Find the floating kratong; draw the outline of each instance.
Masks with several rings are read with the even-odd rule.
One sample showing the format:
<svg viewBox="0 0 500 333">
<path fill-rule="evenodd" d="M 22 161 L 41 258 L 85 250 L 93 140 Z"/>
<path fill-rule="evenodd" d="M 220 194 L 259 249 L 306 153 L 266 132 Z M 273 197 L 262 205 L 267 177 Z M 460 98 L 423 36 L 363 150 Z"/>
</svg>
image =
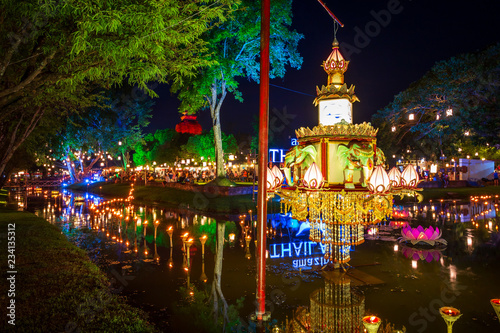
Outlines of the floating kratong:
<svg viewBox="0 0 500 333">
<path fill-rule="evenodd" d="M 399 238 L 399 242 L 403 242 L 410 243 L 413 245 L 428 245 L 432 246 L 443 245 L 447 245 L 447 241 L 441 238 L 441 232 L 437 226 L 435 229 L 431 226 L 424 229 L 420 224 L 417 228 L 413 228 L 409 226 L 402 228 L 401 233 L 402 237 Z"/>
</svg>

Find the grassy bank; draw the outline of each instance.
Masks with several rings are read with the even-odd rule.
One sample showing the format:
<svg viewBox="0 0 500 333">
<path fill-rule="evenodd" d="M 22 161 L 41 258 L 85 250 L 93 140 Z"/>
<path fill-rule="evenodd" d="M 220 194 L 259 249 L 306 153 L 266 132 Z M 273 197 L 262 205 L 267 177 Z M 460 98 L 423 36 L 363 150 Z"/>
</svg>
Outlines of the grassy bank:
<svg viewBox="0 0 500 333">
<path fill-rule="evenodd" d="M 57 227 L 31 213 L 12 211 L 0 207 L 0 227 L 2 236 L 6 240 L 9 225 L 15 224 L 15 293 L 15 298 L 7 297 L 12 285 L 0 284 L 0 296 L 2 309 L 6 309 L 11 299 L 15 299 L 15 326 L 8 324 L 9 317 L 3 316 L 1 331 L 40 332 L 154 332 L 154 327 L 148 323 L 144 312 L 126 304 L 124 299 L 112 293 L 110 281 L 88 258 L 85 252 L 70 243 Z M 8 268 L 6 245 L 2 250 L 1 268 L 4 280 L 11 275 L 5 273 L 13 268 Z"/>
<path fill-rule="evenodd" d="M 252 201 L 252 195 L 244 195 L 226 196 L 206 194 L 158 186 L 154 186 L 134 185 L 134 200 L 141 202 L 152 202 L 175 208 L 189 208 L 203 212 L 220 213 L 237 214 L 251 210 L 256 211 L 256 203 Z M 81 184 L 75 184 L 68 187 L 70 189 L 80 191 L 86 191 L 105 196 L 126 198 L 131 188 L 130 184 L 124 184 L 104 183 L 102 182 L 89 185 Z"/>
</svg>

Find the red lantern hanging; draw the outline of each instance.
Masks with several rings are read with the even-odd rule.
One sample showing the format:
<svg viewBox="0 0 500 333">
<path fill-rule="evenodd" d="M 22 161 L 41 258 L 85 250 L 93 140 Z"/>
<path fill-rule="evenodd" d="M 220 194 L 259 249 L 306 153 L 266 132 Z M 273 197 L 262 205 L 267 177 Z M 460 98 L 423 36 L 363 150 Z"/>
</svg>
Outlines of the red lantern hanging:
<svg viewBox="0 0 500 333">
<path fill-rule="evenodd" d="M 181 123 L 177 124 L 175 128 L 176 132 L 181 133 L 185 133 L 194 135 L 198 135 L 202 133 L 202 128 L 196 119 L 198 117 L 194 115 L 189 115 L 183 114 L 181 117 Z"/>
</svg>

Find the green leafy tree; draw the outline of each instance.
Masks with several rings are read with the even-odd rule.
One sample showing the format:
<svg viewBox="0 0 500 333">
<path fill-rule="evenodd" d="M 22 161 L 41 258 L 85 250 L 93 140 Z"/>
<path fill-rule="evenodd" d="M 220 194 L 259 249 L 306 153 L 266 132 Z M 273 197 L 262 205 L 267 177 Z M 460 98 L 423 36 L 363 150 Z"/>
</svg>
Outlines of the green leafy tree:
<svg viewBox="0 0 500 333">
<path fill-rule="evenodd" d="M 379 128 L 379 139 L 378 144 L 388 155 L 409 156 L 415 158 L 424 157 L 435 160 L 443 156 L 465 157 L 466 155 L 475 156 L 475 152 L 481 149 L 484 158 L 495 158 L 496 152 L 493 147 L 500 144 L 500 133 L 497 126 L 500 121 L 500 105 L 498 97 L 500 90 L 500 43 L 479 52 L 460 55 L 437 63 L 419 80 L 411 84 L 409 88 L 395 96 L 393 102 L 375 114 L 372 119 L 375 126 Z"/>
<path fill-rule="evenodd" d="M 181 146 L 186 140 L 185 136 L 178 133 L 173 129 L 161 129 L 163 130 L 158 130 L 153 134 L 147 134 L 142 142 L 136 144 L 133 156 L 134 163 L 139 166 L 146 165 L 152 165 L 154 161 L 158 164 L 164 163 L 171 164 L 176 161 L 176 160 L 180 154 Z"/>
<path fill-rule="evenodd" d="M 213 129 L 200 135 L 192 136 L 188 139 L 188 141 L 182 148 L 183 156 L 191 158 L 201 159 L 202 158 L 206 160 L 208 159 L 215 160 L 216 155 L 216 151 L 213 139 L 214 135 L 214 131 Z M 221 132 L 222 149 L 229 154 L 236 154 L 238 151 L 238 146 L 236 140 L 232 134 L 227 135 L 223 132 Z"/>
<path fill-rule="evenodd" d="M 5 166 L 15 151 L 30 135 L 43 119 L 51 117 L 64 118 L 68 112 L 88 106 L 96 101 L 83 92 L 92 83 L 106 89 L 127 81 L 130 86 L 136 86 L 153 96 L 157 95 L 148 87 L 147 82 L 170 82 L 180 84 L 200 69 L 214 62 L 203 54 L 208 50 L 206 42 L 200 37 L 210 29 L 214 21 L 223 22 L 233 4 L 228 0 L 193 1 L 189 0 L 159 2 L 142 0 L 50 1 L 30 0 L 26 1 L 4 0 L 0 6 L 0 175 L 4 172 Z"/>
<path fill-rule="evenodd" d="M 237 79 L 242 77 L 259 83 L 260 67 L 260 1 L 242 0 L 230 19 L 225 22 L 216 21 L 212 22 L 218 28 L 210 30 L 204 34 L 204 39 L 208 42 L 205 56 L 214 64 L 199 71 L 198 75 L 182 82 L 177 82 L 173 86 L 173 91 L 178 92 L 181 103 L 180 111 L 193 113 L 208 106 L 211 114 L 214 138 L 217 177 L 225 177 L 224 160 L 224 152 L 221 133 L 220 116 L 221 107 L 228 93 L 232 94 L 239 102 L 243 100 Z M 297 50 L 298 43 L 304 36 L 291 29 L 292 16 L 291 9 L 291 0 L 277 0 L 272 2 L 271 11 L 270 42 L 270 78 L 284 77 L 287 65 L 293 68 L 300 68 L 302 60 Z"/>
</svg>

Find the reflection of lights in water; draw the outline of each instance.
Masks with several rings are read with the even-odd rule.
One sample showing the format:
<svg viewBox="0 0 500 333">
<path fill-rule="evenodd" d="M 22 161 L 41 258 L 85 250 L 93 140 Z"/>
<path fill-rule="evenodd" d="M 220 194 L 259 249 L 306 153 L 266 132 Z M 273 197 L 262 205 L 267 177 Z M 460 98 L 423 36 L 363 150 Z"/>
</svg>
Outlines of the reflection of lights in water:
<svg viewBox="0 0 500 333">
<path fill-rule="evenodd" d="M 450 272 L 450 280 L 451 282 L 455 282 L 457 277 L 457 273 L 456 266 L 452 265 L 449 266 Z"/>
<path fill-rule="evenodd" d="M 417 268 L 417 261 L 416 260 L 412 260 L 412 268 L 415 269 Z"/>
<path fill-rule="evenodd" d="M 395 244 L 394 247 L 394 252 L 396 252 L 400 249 L 399 248 L 398 244 Z"/>
</svg>

